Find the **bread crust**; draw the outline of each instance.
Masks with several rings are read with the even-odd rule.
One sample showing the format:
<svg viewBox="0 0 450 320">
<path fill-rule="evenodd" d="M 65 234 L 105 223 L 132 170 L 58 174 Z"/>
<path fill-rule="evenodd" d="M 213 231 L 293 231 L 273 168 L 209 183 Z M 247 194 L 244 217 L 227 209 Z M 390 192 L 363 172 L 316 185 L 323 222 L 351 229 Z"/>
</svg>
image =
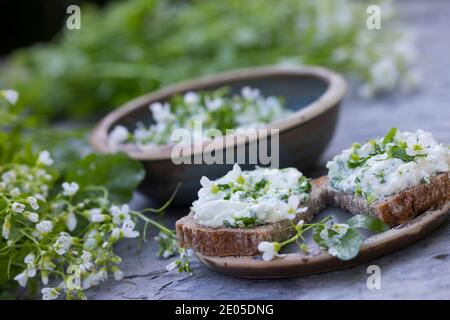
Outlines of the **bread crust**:
<svg viewBox="0 0 450 320">
<path fill-rule="evenodd" d="M 192 213 L 182 218 L 176 222 L 176 230 L 179 243 L 181 247 L 190 248 L 205 255 L 214 256 L 248 256 L 260 254 L 257 246 L 263 241 L 282 241 L 293 235 L 295 231 L 292 225 L 302 219 L 308 222 L 312 220 L 314 216 L 324 208 L 326 203 L 326 188 L 327 180 L 322 177 L 312 181 L 312 189 L 309 202 L 306 204 L 307 212 L 300 214 L 293 220 L 284 220 L 277 223 L 273 223 L 259 226 L 252 228 L 241 228 L 221 227 L 216 229 L 202 226 L 196 223 Z"/>
<path fill-rule="evenodd" d="M 450 172 L 445 172 L 437 175 L 428 183 L 424 183 L 396 194 L 370 204 L 363 197 L 348 193 L 343 193 L 328 186 L 328 204 L 340 207 L 354 214 L 369 214 L 377 217 L 390 226 L 395 226 L 403 223 L 431 208 L 438 207 L 450 201 Z"/>
</svg>

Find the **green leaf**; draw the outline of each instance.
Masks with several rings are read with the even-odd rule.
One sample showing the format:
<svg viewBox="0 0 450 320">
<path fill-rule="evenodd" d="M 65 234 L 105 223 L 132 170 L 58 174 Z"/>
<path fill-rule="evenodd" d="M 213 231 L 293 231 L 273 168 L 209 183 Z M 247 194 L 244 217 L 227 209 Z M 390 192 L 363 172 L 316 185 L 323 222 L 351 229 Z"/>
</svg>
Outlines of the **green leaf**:
<svg viewBox="0 0 450 320">
<path fill-rule="evenodd" d="M 406 153 L 406 149 L 399 146 L 393 146 L 389 149 L 388 154 L 389 156 L 393 158 L 397 158 L 404 161 L 405 162 L 411 162 L 415 160 L 415 156 L 411 156 Z"/>
<path fill-rule="evenodd" d="M 260 191 L 266 187 L 266 185 L 270 182 L 266 179 L 264 178 L 262 179 L 256 183 L 254 188 L 256 192 Z"/>
<path fill-rule="evenodd" d="M 347 221 L 347 224 L 352 228 L 363 228 L 375 233 L 380 233 L 388 230 L 389 226 L 379 219 L 379 218 L 368 215 L 364 215 L 362 214 L 360 215 L 356 215 L 351 218 Z"/>
<path fill-rule="evenodd" d="M 313 241 L 321 247 L 326 247 L 328 246 L 324 239 L 320 236 L 321 231 L 324 230 L 325 227 L 323 225 L 319 225 L 313 228 Z"/>
<path fill-rule="evenodd" d="M 145 176 L 145 172 L 140 162 L 131 159 L 125 154 L 119 153 L 111 155 L 103 155 L 91 154 L 83 158 L 76 162 L 66 175 L 66 181 L 73 182 L 77 182 L 81 187 L 94 186 L 105 186 L 109 191 L 110 196 L 113 201 L 122 202 L 128 202 L 131 198 L 134 191 Z"/>
<path fill-rule="evenodd" d="M 359 252 L 361 246 L 363 242 L 363 238 L 361 234 L 356 230 L 352 228 L 349 228 L 344 236 L 340 238 L 335 237 L 330 239 L 327 243 L 329 251 L 335 251 L 336 257 L 342 260 L 350 260 L 357 256 Z"/>
<path fill-rule="evenodd" d="M 393 141 L 397 132 L 397 128 L 393 127 L 394 128 L 391 128 L 385 136 L 382 142 L 383 146 L 384 145 Z"/>
<path fill-rule="evenodd" d="M 367 156 L 363 158 L 361 158 L 356 152 L 352 154 L 351 154 L 350 158 L 347 163 L 348 168 L 353 169 L 363 165 L 372 155 L 373 154 L 370 154 Z"/>
</svg>

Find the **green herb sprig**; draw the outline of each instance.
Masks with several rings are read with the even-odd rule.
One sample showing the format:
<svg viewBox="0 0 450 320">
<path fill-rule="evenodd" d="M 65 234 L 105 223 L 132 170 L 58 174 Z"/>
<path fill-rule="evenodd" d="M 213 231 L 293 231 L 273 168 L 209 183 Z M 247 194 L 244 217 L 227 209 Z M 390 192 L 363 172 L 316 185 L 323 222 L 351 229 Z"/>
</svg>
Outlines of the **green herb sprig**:
<svg viewBox="0 0 450 320">
<path fill-rule="evenodd" d="M 356 215 L 343 224 L 338 224 L 333 221 L 332 217 L 328 217 L 316 223 L 304 223 L 302 219 L 298 224 L 291 227 L 295 229 L 295 235 L 281 243 L 277 242 L 264 242 L 258 247 L 263 254 L 263 260 L 270 260 L 277 256 L 280 256 L 279 252 L 284 247 L 291 243 L 296 243 L 301 251 L 308 255 L 309 250 L 304 236 L 306 232 L 311 231 L 313 235 L 313 239 L 315 243 L 332 255 L 342 260 L 351 260 L 357 256 L 364 239 L 358 229 L 363 228 L 375 233 L 382 233 L 390 228 L 379 219 L 375 217 L 367 215 Z"/>
</svg>

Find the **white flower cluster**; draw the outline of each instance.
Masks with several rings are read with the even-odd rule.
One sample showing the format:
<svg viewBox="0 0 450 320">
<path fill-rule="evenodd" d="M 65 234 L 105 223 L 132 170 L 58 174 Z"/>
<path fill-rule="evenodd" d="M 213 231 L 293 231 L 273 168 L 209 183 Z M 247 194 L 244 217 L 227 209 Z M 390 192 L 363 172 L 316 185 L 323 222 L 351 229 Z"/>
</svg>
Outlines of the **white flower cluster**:
<svg viewBox="0 0 450 320">
<path fill-rule="evenodd" d="M 0 222 L 2 229 L 1 237 L 6 241 L 0 241 L 0 250 L 14 256 L 28 252 L 18 264 L 23 263 L 23 269 L 13 277 L 23 287 L 27 286 L 28 281 L 39 275 L 43 284 L 42 295 L 43 299 L 55 299 L 64 294 L 68 298 L 84 299 L 84 290 L 105 280 L 110 271 L 118 281 L 124 276 L 117 265 L 121 259 L 113 253 L 113 245 L 122 238 L 137 238 L 140 233 L 134 229 L 136 225 L 128 205 L 112 205 L 106 195 L 89 195 L 77 196 L 82 189 L 76 182 L 63 182 L 57 194 L 48 191 L 58 189 L 55 179 L 46 167 L 52 165 L 54 161 L 48 151 L 42 151 L 36 158 L 35 165 L 13 164 L 0 168 L 0 207 Z M 83 220 L 83 228 L 88 228 L 88 232 L 77 232 L 79 219 Z M 56 281 L 56 287 L 47 287 L 50 281 Z"/>
<path fill-rule="evenodd" d="M 174 143 L 171 139 L 172 131 L 181 128 L 195 132 L 197 123 L 202 123 L 203 138 L 207 139 L 211 138 L 211 129 L 215 129 L 225 133 L 227 129 L 244 128 L 257 128 L 262 127 L 268 123 L 286 116 L 290 111 L 285 108 L 281 100 L 275 96 L 263 97 L 258 89 L 247 87 L 243 87 L 240 95 L 227 96 L 225 88 L 210 92 L 198 93 L 189 91 L 182 96 L 176 96 L 169 102 L 154 102 L 149 107 L 153 117 L 154 123 L 147 127 L 140 122 L 131 134 L 125 126 L 117 125 L 110 133 L 108 139 L 109 146 L 114 150 L 119 145 L 130 142 L 135 143 L 140 149 L 152 148 L 159 145 Z"/>
<path fill-rule="evenodd" d="M 339 0 L 326 0 L 316 1 L 301 1 L 296 32 L 293 37 L 304 44 L 305 39 L 310 39 L 311 44 L 307 46 L 309 51 L 300 53 L 300 57 L 294 56 L 286 57 L 279 62 L 283 64 L 303 64 L 312 58 L 308 55 L 318 51 L 322 54 L 319 60 L 325 65 L 342 71 L 358 82 L 356 93 L 360 96 L 366 98 L 372 98 L 379 94 L 392 92 L 396 90 L 407 92 L 414 90 L 419 84 L 421 80 L 420 74 L 416 67 L 418 56 L 413 35 L 409 30 L 400 29 L 395 22 L 396 15 L 392 0 L 382 0 L 372 1 L 370 4 L 379 6 L 381 14 L 381 28 L 390 32 L 383 32 L 366 28 L 364 23 L 368 18 L 366 10 L 369 4 L 365 1 Z"/>
</svg>

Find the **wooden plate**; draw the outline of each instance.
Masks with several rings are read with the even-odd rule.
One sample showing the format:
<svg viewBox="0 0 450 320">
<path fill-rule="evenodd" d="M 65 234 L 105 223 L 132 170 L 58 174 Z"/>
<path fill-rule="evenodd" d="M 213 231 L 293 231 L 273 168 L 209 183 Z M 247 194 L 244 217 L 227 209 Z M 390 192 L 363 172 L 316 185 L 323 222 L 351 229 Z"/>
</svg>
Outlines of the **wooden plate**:
<svg viewBox="0 0 450 320">
<path fill-rule="evenodd" d="M 236 277 L 251 278 L 277 278 L 294 277 L 340 269 L 361 263 L 392 252 L 411 244 L 421 239 L 441 225 L 450 211 L 450 201 L 441 208 L 427 211 L 419 216 L 408 222 L 380 234 L 370 236 L 365 240 L 357 257 L 348 261 L 343 261 L 336 258 L 321 250 L 316 246 L 310 245 L 311 251 L 309 254 L 297 253 L 289 253 L 282 257 L 267 262 L 258 257 L 222 257 L 206 256 L 196 252 L 198 259 L 209 267 L 219 272 Z M 344 213 L 338 209 L 334 208 L 325 210 L 317 218 L 330 215 L 337 221 L 341 222 L 343 217 L 347 217 L 348 213 Z"/>
</svg>

